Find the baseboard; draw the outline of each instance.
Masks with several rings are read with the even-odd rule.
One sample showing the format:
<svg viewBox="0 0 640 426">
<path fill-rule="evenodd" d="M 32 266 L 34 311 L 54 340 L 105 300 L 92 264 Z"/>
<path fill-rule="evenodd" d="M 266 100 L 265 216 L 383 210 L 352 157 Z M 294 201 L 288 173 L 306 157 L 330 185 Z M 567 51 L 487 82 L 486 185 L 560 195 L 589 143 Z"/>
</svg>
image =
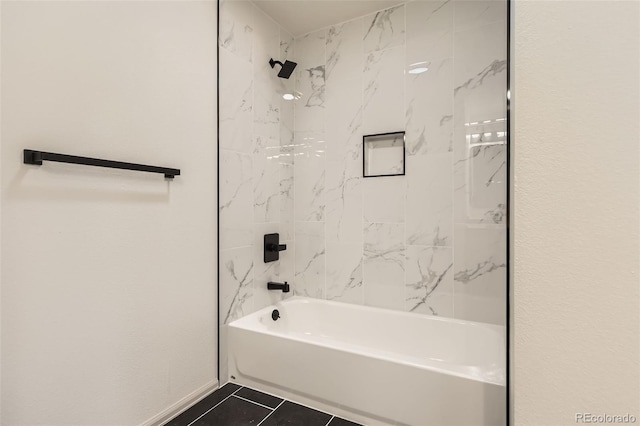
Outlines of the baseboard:
<svg viewBox="0 0 640 426">
<path fill-rule="evenodd" d="M 210 393 L 218 388 L 219 383 L 217 379 L 206 384 L 167 408 L 158 414 L 142 423 L 140 426 L 160 426 L 198 402 Z"/>
</svg>

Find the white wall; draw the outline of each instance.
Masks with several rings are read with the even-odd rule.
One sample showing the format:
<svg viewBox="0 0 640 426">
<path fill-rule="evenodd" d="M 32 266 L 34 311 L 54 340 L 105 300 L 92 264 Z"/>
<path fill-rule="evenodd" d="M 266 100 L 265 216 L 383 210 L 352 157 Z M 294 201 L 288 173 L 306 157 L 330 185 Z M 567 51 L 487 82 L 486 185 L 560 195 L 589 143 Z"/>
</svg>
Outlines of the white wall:
<svg viewBox="0 0 640 426">
<path fill-rule="evenodd" d="M 515 5 L 514 62 L 515 128 L 515 215 L 514 314 L 515 320 L 514 385 L 516 425 L 573 425 L 576 412 L 619 414 L 630 413 L 640 419 L 639 240 L 639 61 L 640 9 L 638 1 L 566 2 L 517 1 Z"/>
<path fill-rule="evenodd" d="M 215 384 L 216 376 L 216 51 L 216 2 L 2 2 L 2 334 L 2 425 L 139 425 L 193 392 Z M 183 174 L 170 183 L 158 175 L 49 163 L 39 167 L 22 165 L 22 148 L 34 149 L 181 168 Z"/>
</svg>

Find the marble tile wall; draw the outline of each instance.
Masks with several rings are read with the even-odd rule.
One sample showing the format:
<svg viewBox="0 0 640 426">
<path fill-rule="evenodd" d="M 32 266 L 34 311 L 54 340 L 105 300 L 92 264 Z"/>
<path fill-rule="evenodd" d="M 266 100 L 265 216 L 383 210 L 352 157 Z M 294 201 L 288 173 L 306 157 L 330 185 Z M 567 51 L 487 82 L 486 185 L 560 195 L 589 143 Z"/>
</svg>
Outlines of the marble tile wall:
<svg viewBox="0 0 640 426">
<path fill-rule="evenodd" d="M 223 0 L 220 4 L 220 25 L 219 29 L 220 71 L 219 145 L 220 149 L 220 203 L 219 207 L 220 227 L 220 331 L 221 383 L 227 379 L 226 364 L 226 329 L 229 322 L 267 306 L 283 297 L 283 293 L 266 291 L 267 281 L 292 281 L 294 265 L 294 232 L 293 175 L 294 117 L 293 104 L 284 100 L 282 94 L 294 92 L 294 81 L 277 78 L 279 67 L 272 70 L 268 62 L 270 58 L 283 61 L 293 56 L 293 37 L 249 1 Z M 280 232 L 282 242 L 288 245 L 288 250 L 283 252 L 279 261 L 267 264 L 263 262 L 263 234 Z"/>
<path fill-rule="evenodd" d="M 294 38 L 249 1 L 227 0 L 220 2 L 220 301 L 221 365 L 226 366 L 226 323 L 280 300 L 284 294 L 266 291 L 267 280 L 290 281 L 294 294 L 424 314 L 504 324 L 506 288 L 506 233 L 505 229 L 506 163 L 506 2 L 487 0 L 414 1 Z M 406 130 L 406 176 L 362 178 L 362 135 Z M 266 264 L 262 261 L 262 235 L 278 231 L 288 247 L 278 262 Z M 290 80 L 279 79 L 267 63 L 270 57 L 299 63 Z M 285 92 L 296 95 L 292 101 L 282 99 Z M 415 68 L 427 68 L 423 73 L 411 73 Z"/>
<path fill-rule="evenodd" d="M 506 275 L 505 187 L 506 92 L 506 2 L 474 0 L 420 1 L 416 0 L 295 38 L 296 89 L 300 98 L 295 100 L 294 153 L 295 271 L 294 286 L 295 294 L 425 314 L 503 324 L 505 319 Z M 406 130 L 406 176 L 362 179 L 362 135 Z M 415 68 L 427 68 L 423 73 L 411 73 Z"/>
</svg>

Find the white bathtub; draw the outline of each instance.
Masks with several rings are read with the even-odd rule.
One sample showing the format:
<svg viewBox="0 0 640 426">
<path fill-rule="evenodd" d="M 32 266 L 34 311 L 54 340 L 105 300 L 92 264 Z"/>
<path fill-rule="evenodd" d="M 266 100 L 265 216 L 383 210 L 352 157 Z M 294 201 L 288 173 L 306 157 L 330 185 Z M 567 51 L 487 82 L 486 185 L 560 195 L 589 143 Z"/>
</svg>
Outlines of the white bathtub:
<svg viewBox="0 0 640 426">
<path fill-rule="evenodd" d="M 286 397 L 367 425 L 397 425 L 402 424 L 420 426 L 473 425 L 497 426 L 506 424 L 505 359 L 504 333 L 502 327 L 306 298 L 293 297 L 287 300 L 235 321 L 229 324 L 229 371 L 232 381 Z M 272 320 L 273 309 L 278 309 L 281 319 Z"/>
</svg>

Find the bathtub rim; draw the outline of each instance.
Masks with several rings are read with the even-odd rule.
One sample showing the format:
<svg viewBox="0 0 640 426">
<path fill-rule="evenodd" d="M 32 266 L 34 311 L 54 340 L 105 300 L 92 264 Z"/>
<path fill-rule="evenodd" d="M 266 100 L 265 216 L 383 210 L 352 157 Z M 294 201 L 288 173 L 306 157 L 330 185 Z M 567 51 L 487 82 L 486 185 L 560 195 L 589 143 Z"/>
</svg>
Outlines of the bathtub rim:
<svg viewBox="0 0 640 426">
<path fill-rule="evenodd" d="M 286 298 L 266 307 L 260 309 L 228 323 L 228 326 L 240 324 L 244 322 L 249 322 L 248 318 L 254 316 L 254 314 L 263 313 L 277 309 L 283 305 L 296 303 L 303 304 L 311 304 L 315 303 L 341 307 L 347 307 L 358 310 L 371 312 L 376 311 L 384 311 L 396 316 L 407 318 L 424 320 L 451 323 L 468 326 L 487 328 L 499 334 L 502 339 L 506 338 L 506 327 L 500 325 L 440 316 L 434 315 L 426 315 L 403 311 L 392 310 L 383 308 L 364 305 L 360 305 L 344 302 L 294 295 Z"/>
</svg>

